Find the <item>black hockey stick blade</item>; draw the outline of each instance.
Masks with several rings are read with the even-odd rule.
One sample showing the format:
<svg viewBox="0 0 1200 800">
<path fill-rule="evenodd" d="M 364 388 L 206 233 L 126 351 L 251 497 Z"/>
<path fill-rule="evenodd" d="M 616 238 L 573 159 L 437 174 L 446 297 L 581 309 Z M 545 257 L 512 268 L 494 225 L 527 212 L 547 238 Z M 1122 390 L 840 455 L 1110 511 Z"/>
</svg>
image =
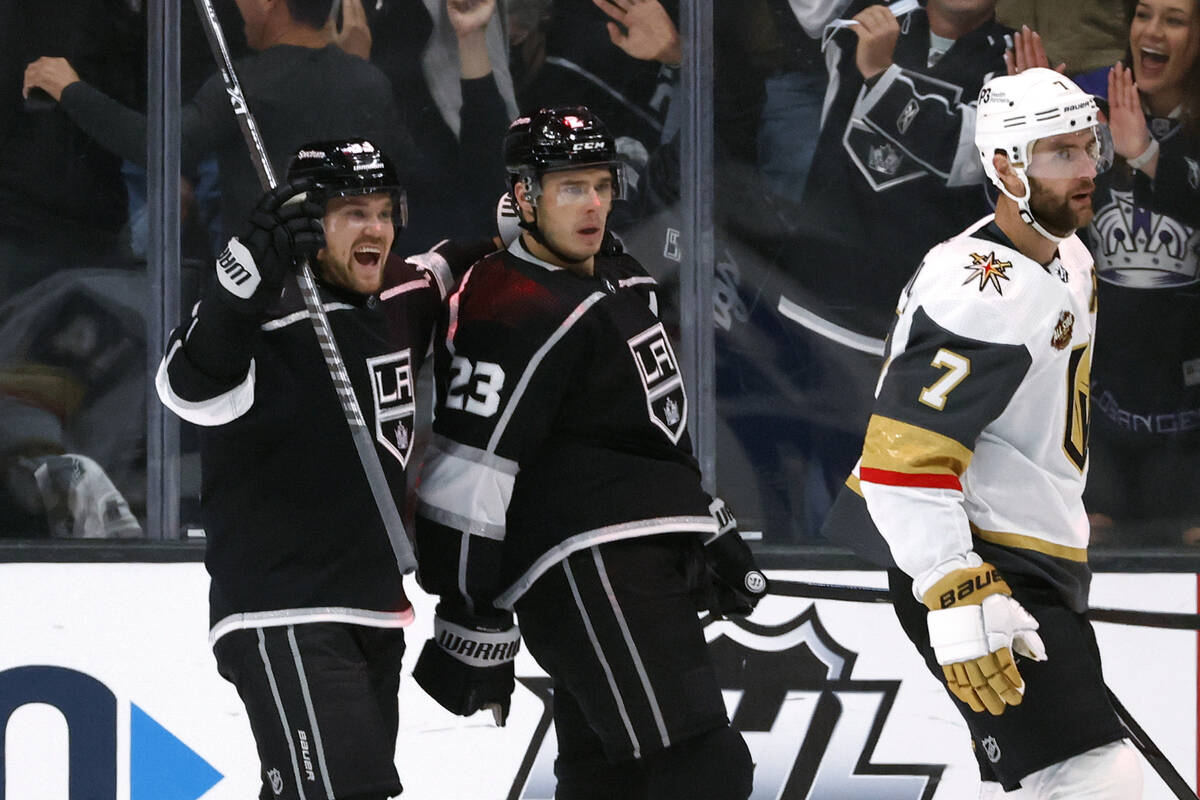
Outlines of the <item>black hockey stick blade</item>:
<svg viewBox="0 0 1200 800">
<path fill-rule="evenodd" d="M 322 304 L 308 262 L 303 260 L 298 276 L 298 284 L 340 404 L 350 429 L 354 444 L 385 528 L 401 574 L 408 574 L 416 570 L 416 559 L 370 434 L 367 428 Z M 275 176 L 253 116 L 242 91 L 212 0 L 195 0 L 195 5 L 211 50 L 222 76 L 232 108 L 249 150 L 249 154 L 264 190 L 276 186 Z"/>
</svg>

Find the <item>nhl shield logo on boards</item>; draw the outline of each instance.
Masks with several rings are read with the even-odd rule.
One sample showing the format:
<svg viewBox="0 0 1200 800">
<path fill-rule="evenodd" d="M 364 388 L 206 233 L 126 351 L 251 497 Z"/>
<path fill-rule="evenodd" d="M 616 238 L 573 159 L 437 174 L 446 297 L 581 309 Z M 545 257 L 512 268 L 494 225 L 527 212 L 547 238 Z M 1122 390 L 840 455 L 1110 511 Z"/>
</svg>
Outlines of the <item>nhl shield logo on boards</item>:
<svg viewBox="0 0 1200 800">
<path fill-rule="evenodd" d="M 686 426 L 687 402 L 678 362 L 662 324 L 658 323 L 627 341 L 644 387 L 650 420 L 667 434 L 673 443 L 678 443 Z"/>
<path fill-rule="evenodd" d="M 377 442 L 395 457 L 402 467 L 406 467 L 411 453 L 415 420 L 415 404 L 414 381 L 410 349 L 367 359 L 368 372 L 370 373 L 375 415 L 375 434 Z"/>
</svg>

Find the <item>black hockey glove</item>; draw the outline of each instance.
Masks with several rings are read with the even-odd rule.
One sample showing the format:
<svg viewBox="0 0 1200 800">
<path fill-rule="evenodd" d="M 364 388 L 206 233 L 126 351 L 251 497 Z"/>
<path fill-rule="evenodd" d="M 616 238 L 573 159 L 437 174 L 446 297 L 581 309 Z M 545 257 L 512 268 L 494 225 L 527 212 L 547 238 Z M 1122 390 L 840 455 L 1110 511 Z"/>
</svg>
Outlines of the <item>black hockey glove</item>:
<svg viewBox="0 0 1200 800">
<path fill-rule="evenodd" d="M 721 499 L 717 498 L 710 505 L 710 512 L 718 522 L 718 532 L 715 538 L 705 543 L 704 550 L 708 583 L 707 608 L 718 616 L 748 616 L 769 589 L 768 581 L 757 565 L 749 548 L 738 532 L 736 519 Z"/>
<path fill-rule="evenodd" d="M 263 195 L 241 231 L 230 240 L 216 262 L 215 296 L 239 313 L 258 318 L 280 295 L 286 275 L 295 270 L 301 257 L 315 254 L 324 244 L 322 221 L 324 210 L 322 205 L 308 199 L 307 190 L 312 187 L 310 179 L 279 185 Z"/>
<path fill-rule="evenodd" d="M 520 634 L 509 613 L 496 612 L 497 616 L 487 617 L 473 615 L 442 602 L 437 607 L 434 620 L 434 637 L 424 644 L 412 675 L 425 692 L 447 710 L 457 715 L 468 716 L 482 709 L 491 709 L 497 726 L 504 726 L 510 707 L 514 685 L 514 660 L 519 650 Z"/>
</svg>

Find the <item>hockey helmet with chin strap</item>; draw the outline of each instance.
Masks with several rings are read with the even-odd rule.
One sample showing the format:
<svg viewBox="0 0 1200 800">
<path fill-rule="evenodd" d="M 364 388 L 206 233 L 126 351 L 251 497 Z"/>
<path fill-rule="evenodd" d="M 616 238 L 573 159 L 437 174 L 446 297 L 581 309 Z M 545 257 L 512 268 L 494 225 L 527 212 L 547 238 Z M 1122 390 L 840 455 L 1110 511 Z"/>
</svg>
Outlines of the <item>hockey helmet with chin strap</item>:
<svg viewBox="0 0 1200 800">
<path fill-rule="evenodd" d="M 1021 218 L 1043 236 L 1057 243 L 1068 237 L 1048 232 L 1030 208 L 1031 189 L 1029 177 L 1077 177 L 1081 170 L 1102 172 L 1111 166 L 1113 149 L 1107 125 L 1101 122 L 1095 99 L 1062 74 L 1048 68 L 1030 68 L 1016 74 L 995 77 L 982 87 L 977 106 L 975 141 L 985 173 L 1001 192 L 1016 203 Z M 1049 137 L 1088 131 L 1092 134 L 1074 156 L 1068 149 L 1042 156 L 1034 153 L 1035 142 Z M 1013 194 L 999 178 L 993 162 L 997 152 L 1005 154 L 1025 192 L 1020 196 Z"/>
<path fill-rule="evenodd" d="M 393 218 L 398 229 L 403 229 L 407 223 L 407 199 L 392 162 L 379 148 L 366 139 L 346 139 L 309 143 L 299 148 L 291 160 L 287 173 L 288 181 L 307 179 L 312 180 L 316 200 L 324 204 L 329 198 L 381 193 L 389 194 L 393 201 Z"/>
<path fill-rule="evenodd" d="M 548 172 L 593 168 L 609 168 L 613 175 L 613 198 L 623 197 L 625 186 L 625 166 L 617 157 L 615 141 L 602 121 L 584 106 L 569 106 L 542 109 L 530 115 L 518 118 L 511 123 L 504 141 L 504 160 L 511 184 L 524 181 L 527 196 L 535 207 L 541 195 L 540 177 Z"/>
</svg>

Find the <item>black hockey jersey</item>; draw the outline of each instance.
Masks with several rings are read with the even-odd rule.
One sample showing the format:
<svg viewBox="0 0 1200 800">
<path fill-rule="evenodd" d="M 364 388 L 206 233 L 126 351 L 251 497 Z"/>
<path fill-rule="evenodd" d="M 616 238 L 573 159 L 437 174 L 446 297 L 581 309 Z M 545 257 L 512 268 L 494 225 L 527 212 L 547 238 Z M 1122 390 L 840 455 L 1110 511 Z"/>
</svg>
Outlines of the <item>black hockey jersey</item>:
<svg viewBox="0 0 1200 800">
<path fill-rule="evenodd" d="M 822 119 L 822 128 L 801 208 L 807 231 L 793 250 L 791 271 L 803 290 L 796 303 L 856 333 L 882 339 L 893 320 L 896 297 L 931 246 L 954 235 L 990 210 L 981 163 L 973 142 L 975 102 L 981 87 L 991 76 L 1005 73 L 1003 55 L 1010 30 L 992 20 L 958 39 L 936 64 L 929 66 L 930 29 L 924 9 L 918 9 L 900 18 L 901 30 L 891 66 L 867 87 L 855 64 L 856 36 L 848 29 L 837 31 L 825 49 L 830 78 Z M 841 15 L 848 19 L 873 2 L 856 1 Z"/>
<path fill-rule="evenodd" d="M 1092 375 L 1094 403 L 1101 434 L 1147 444 L 1185 436 L 1194 438 L 1200 435 L 1200 338 L 1195 334 L 1200 311 L 1200 137 L 1190 136 L 1176 119 L 1151 117 L 1147 121 L 1161 148 L 1155 180 L 1121 165 L 1097 177 L 1093 202 L 1096 212 L 1086 232 L 1099 279 L 1099 300 L 1103 312 Z"/>
<path fill-rule="evenodd" d="M 397 564 L 295 281 L 288 282 L 280 302 L 261 326 L 248 372 L 238 385 L 220 387 L 190 363 L 182 342 L 204 307 L 200 302 L 189 321 L 172 333 L 156 381 L 162 403 L 199 428 L 202 471 L 201 517 L 207 536 L 205 563 L 212 579 L 210 589 L 211 639 L 241 627 L 284 622 L 341 621 L 378 626 L 399 626 L 412 620 Z M 384 471 L 401 507 L 405 490 L 405 469 L 411 456 L 416 411 L 415 376 L 427 353 L 438 310 L 458 273 L 487 250 L 486 246 L 458 249 L 447 243 L 406 261 L 389 255 L 382 291 L 369 297 L 320 284 L 321 298 Z"/>
<path fill-rule="evenodd" d="M 631 256 L 596 257 L 594 276 L 585 277 L 534 258 L 517 239 L 506 252 L 494 254 L 472 267 L 447 305 L 435 342 L 435 372 L 438 396 L 433 441 L 418 489 L 417 532 L 422 587 L 435 594 L 462 593 L 477 603 L 509 608 L 542 572 L 578 549 L 621 539 L 681 531 L 716 532 L 686 430 L 687 400 L 678 361 L 657 311 L 656 283 Z"/>
</svg>

